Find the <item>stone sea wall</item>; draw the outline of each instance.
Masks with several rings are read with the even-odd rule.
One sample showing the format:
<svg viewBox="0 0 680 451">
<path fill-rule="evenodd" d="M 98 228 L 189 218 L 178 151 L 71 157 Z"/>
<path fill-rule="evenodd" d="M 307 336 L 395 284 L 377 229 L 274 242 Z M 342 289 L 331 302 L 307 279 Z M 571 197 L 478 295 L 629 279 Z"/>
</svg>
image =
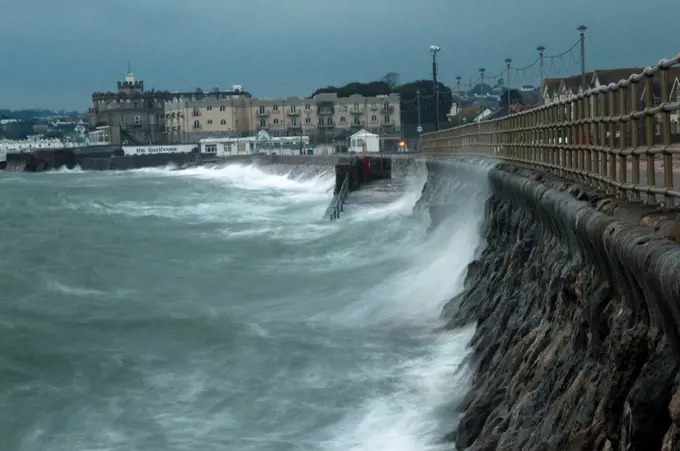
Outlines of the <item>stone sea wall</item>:
<svg viewBox="0 0 680 451">
<path fill-rule="evenodd" d="M 629 206 L 594 193 L 582 187 L 507 166 L 495 166 L 480 176 L 479 165 L 428 163 L 429 176 L 420 205 L 435 205 L 435 212 L 456 199 L 445 199 L 452 178 L 467 183 L 491 183 L 490 197 L 486 201 L 485 245 L 477 260 L 469 265 L 464 292 L 452 299 L 441 313 L 449 329 L 476 323 L 476 332 L 471 342 L 474 375 L 472 387 L 461 407 L 462 417 L 447 438 L 460 450 L 656 450 L 675 451 L 680 449 L 680 382 L 678 359 L 680 352 L 680 246 L 671 239 L 677 238 L 677 213 L 656 212 L 648 207 Z"/>
</svg>

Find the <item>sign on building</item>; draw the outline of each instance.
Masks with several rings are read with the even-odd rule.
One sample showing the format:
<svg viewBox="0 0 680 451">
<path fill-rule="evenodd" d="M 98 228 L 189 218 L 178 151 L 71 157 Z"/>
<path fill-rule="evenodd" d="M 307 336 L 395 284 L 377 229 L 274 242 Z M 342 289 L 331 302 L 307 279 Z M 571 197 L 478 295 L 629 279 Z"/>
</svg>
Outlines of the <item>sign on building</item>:
<svg viewBox="0 0 680 451">
<path fill-rule="evenodd" d="M 169 145 L 167 146 L 123 146 L 123 151 L 125 156 L 159 154 L 184 153 L 191 153 L 196 146 L 194 145 Z"/>
</svg>

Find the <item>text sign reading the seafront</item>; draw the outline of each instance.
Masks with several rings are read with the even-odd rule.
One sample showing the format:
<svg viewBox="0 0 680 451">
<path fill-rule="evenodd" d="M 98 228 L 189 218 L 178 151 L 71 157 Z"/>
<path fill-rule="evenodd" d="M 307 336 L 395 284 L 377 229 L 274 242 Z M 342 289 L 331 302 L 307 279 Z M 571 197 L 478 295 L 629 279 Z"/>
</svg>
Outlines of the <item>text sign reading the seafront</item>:
<svg viewBox="0 0 680 451">
<path fill-rule="evenodd" d="M 123 151 L 125 156 L 155 154 L 178 153 L 190 153 L 195 146 L 193 145 L 172 145 L 170 146 L 123 146 Z"/>
</svg>

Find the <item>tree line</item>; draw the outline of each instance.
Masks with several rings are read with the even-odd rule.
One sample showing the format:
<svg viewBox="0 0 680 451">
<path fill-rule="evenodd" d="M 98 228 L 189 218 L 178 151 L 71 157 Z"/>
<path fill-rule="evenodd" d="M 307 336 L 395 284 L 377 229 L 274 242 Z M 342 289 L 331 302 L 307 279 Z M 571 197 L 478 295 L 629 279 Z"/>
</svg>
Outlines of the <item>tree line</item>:
<svg viewBox="0 0 680 451">
<path fill-rule="evenodd" d="M 437 117 L 436 101 L 434 95 L 433 83 L 431 79 L 423 79 L 400 84 L 400 75 L 395 72 L 389 72 L 378 80 L 366 82 L 351 82 L 341 86 L 329 86 L 315 90 L 310 98 L 320 93 L 335 93 L 340 97 L 348 97 L 354 94 L 360 94 L 366 97 L 372 97 L 394 93 L 399 93 L 401 100 L 401 120 L 404 136 L 408 137 L 417 136 L 417 125 L 422 125 L 425 132 L 434 130 L 435 123 L 439 122 L 440 126 L 446 127 L 448 122 L 448 115 L 454 102 L 458 103 L 461 108 L 467 106 L 472 102 L 461 99 L 453 93 L 451 88 L 438 81 L 439 103 L 439 116 Z M 486 94 L 492 92 L 493 86 L 478 84 L 471 89 L 470 94 Z M 511 103 L 517 102 L 524 104 L 522 96 L 518 90 L 510 89 L 510 95 Z M 508 92 L 503 90 L 499 103 L 502 109 L 507 103 Z M 418 94 L 420 98 L 420 122 L 418 118 Z M 496 87 L 501 87 L 503 83 L 502 79 L 496 83 Z"/>
</svg>

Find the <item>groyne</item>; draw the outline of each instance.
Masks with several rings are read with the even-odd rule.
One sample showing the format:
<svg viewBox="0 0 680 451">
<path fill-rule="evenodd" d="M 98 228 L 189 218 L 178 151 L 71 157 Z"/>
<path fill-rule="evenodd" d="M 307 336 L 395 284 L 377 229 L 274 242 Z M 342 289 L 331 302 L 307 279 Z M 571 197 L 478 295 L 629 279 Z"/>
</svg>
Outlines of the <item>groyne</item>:
<svg viewBox="0 0 680 451">
<path fill-rule="evenodd" d="M 38 149 L 30 152 L 14 153 L 7 153 L 6 170 L 22 172 L 43 172 L 62 168 L 72 169 L 78 166 L 84 170 L 122 170 L 174 165 L 179 167 L 204 164 L 216 161 L 215 156 L 208 154 L 201 154 L 197 152 L 185 153 L 170 153 L 148 154 L 129 156 L 124 156 L 122 149 L 111 146 L 89 146 L 89 147 L 54 149 Z"/>
<path fill-rule="evenodd" d="M 462 418 L 447 437 L 461 450 L 680 450 L 680 379 L 678 367 L 680 352 L 680 247 L 677 243 L 677 212 L 632 205 L 548 176 L 503 165 L 457 160 L 428 161 L 428 180 L 417 208 L 429 210 L 434 227 L 445 216 L 447 203 L 454 202 L 469 183 L 490 183 L 492 193 L 485 206 L 484 247 L 468 268 L 464 291 L 446 304 L 441 315 L 449 329 L 476 323 L 470 363 L 474 371 L 471 390 L 460 407 Z"/>
</svg>

